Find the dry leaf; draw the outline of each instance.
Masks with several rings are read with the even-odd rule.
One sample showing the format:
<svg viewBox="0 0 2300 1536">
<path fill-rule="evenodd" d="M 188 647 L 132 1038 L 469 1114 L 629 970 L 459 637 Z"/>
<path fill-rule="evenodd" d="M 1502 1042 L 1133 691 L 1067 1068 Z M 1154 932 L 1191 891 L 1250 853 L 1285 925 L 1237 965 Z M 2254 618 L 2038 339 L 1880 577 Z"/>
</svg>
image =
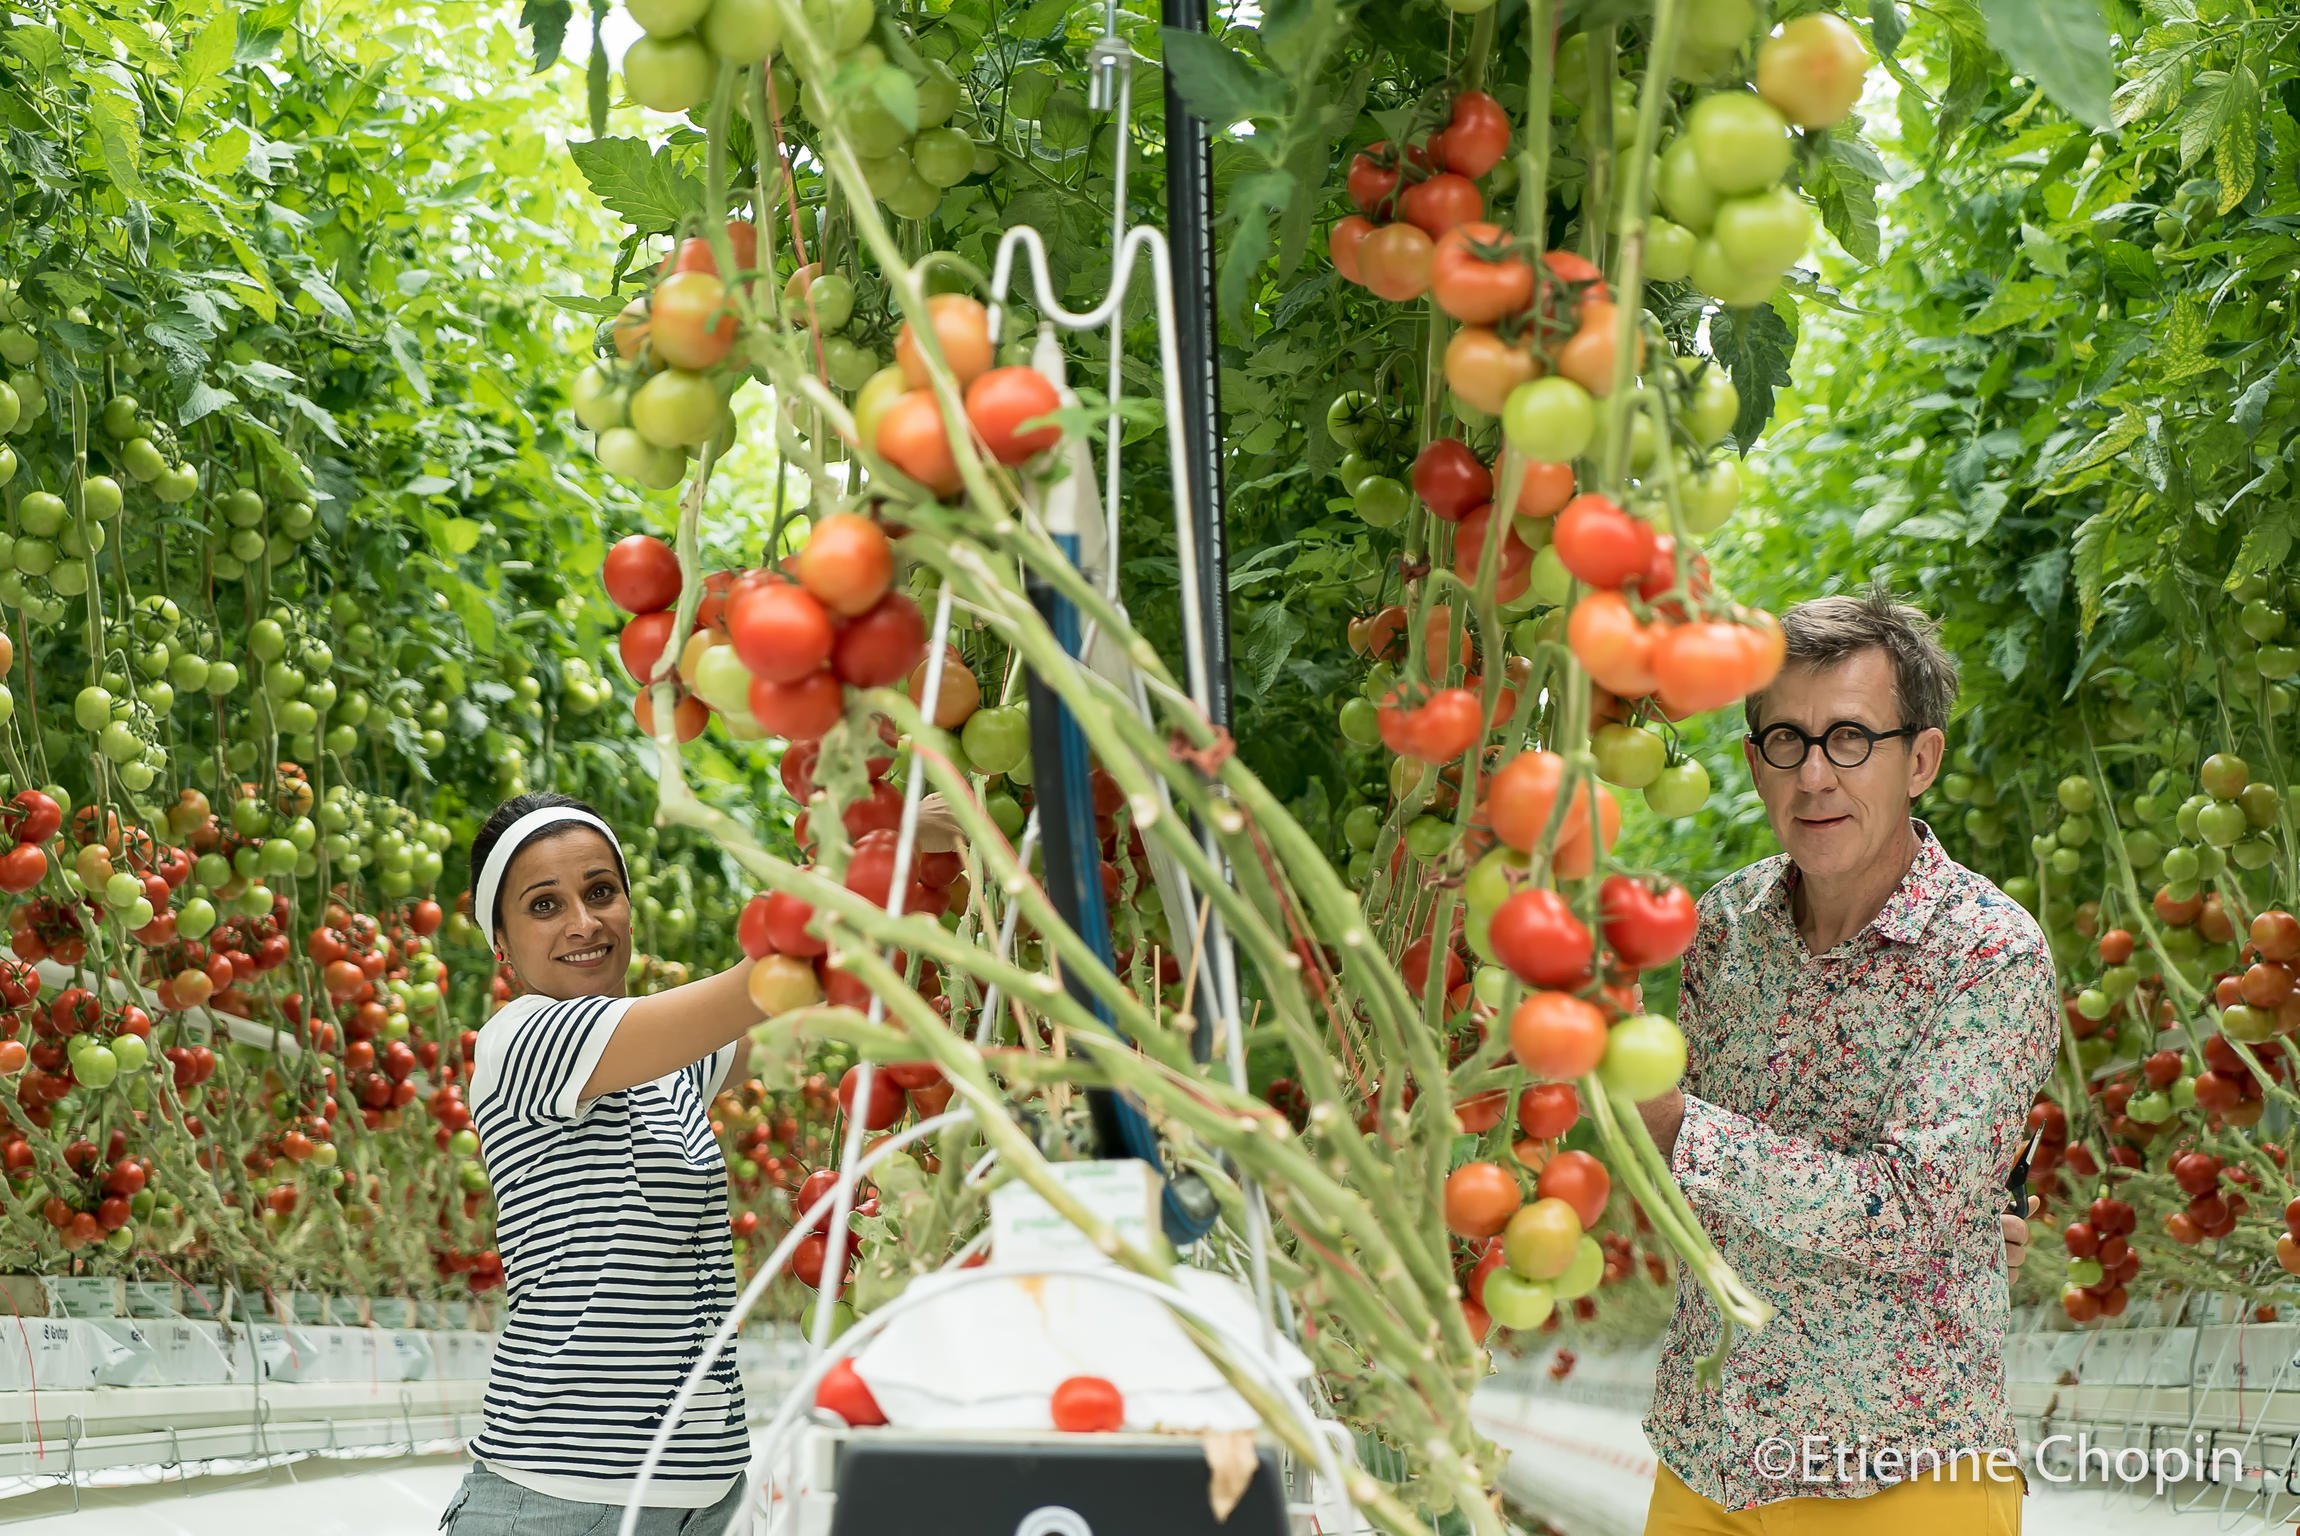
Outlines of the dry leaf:
<svg viewBox="0 0 2300 1536">
<path fill-rule="evenodd" d="M 1210 1505 L 1217 1523 L 1225 1523 L 1244 1496 L 1259 1465 L 1255 1433 L 1251 1430 L 1206 1433 L 1201 1442 L 1211 1472 L 1209 1492 Z"/>
</svg>

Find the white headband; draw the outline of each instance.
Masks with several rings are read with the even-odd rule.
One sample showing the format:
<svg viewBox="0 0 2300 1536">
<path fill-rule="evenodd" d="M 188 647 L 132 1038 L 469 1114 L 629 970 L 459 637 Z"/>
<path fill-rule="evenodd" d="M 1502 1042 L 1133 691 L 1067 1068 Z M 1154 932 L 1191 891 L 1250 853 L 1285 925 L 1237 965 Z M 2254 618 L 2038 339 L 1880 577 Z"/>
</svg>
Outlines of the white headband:
<svg viewBox="0 0 2300 1536">
<path fill-rule="evenodd" d="M 599 817 L 587 811 L 565 807 L 547 807 L 524 814 L 507 828 L 486 857 L 474 896 L 472 919 L 482 925 L 486 942 L 494 944 L 493 926 L 497 917 L 496 904 L 501 880 L 519 849 L 549 827 L 567 823 L 579 823 L 595 828 L 607 839 L 621 865 L 624 858 L 614 831 Z"/>
</svg>

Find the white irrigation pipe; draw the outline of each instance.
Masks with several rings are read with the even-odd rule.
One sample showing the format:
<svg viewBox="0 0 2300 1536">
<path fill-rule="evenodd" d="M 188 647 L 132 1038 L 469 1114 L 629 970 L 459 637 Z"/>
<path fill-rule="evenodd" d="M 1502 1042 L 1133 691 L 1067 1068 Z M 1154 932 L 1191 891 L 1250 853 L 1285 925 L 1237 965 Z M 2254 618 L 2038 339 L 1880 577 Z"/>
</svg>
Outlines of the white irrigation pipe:
<svg viewBox="0 0 2300 1536">
<path fill-rule="evenodd" d="M 962 1107 L 928 1118 L 874 1146 L 849 1173 L 844 1165 L 839 1170 L 836 1187 L 795 1217 L 792 1228 L 756 1271 L 675 1394 L 649 1446 L 624 1507 L 618 1536 L 634 1536 L 644 1496 L 675 1429 L 693 1398 L 736 1335 L 761 1293 L 778 1275 L 799 1243 L 836 1204 L 845 1204 L 864 1175 L 898 1150 L 939 1130 L 973 1121 L 973 1109 Z"/>
<path fill-rule="evenodd" d="M 1101 1263 L 1042 1264 L 1015 1271 L 988 1268 L 940 1271 L 951 1282 L 924 1298 L 915 1287 L 873 1311 L 834 1341 L 834 1348 L 814 1360 L 763 1431 L 749 1473 L 747 1506 L 756 1506 L 760 1492 L 774 1480 L 773 1466 L 786 1454 L 781 1442 L 802 1411 L 797 1404 L 811 1407 L 817 1387 L 832 1366 L 868 1342 L 904 1313 L 973 1284 L 1014 1279 L 1017 1274 L 1080 1279 L 1129 1289 L 1163 1302 L 1170 1310 L 1196 1321 L 1231 1351 L 1239 1365 L 1264 1382 L 1285 1404 L 1315 1450 L 1319 1473 L 1332 1492 L 1339 1519 L 1327 1529 L 1346 1533 L 1355 1525 L 1355 1508 L 1330 1423 L 1314 1416 L 1295 1385 L 1255 1341 L 1232 1334 L 1198 1302 L 1174 1286 Z M 636 1518 L 629 1509 L 620 1536 L 633 1536 Z M 778 1495 L 771 1506 L 776 1512 L 797 1502 Z M 768 1536 L 775 1530 L 774 1515 L 769 1515 Z"/>
</svg>

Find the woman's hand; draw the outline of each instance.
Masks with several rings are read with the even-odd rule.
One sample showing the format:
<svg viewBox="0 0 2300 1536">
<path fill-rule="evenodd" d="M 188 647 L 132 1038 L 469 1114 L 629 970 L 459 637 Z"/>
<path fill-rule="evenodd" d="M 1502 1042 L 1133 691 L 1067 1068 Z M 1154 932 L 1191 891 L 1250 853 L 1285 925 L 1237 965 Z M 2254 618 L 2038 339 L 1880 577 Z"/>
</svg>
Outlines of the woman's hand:
<svg viewBox="0 0 2300 1536">
<path fill-rule="evenodd" d="M 960 825 L 940 792 L 931 792 L 922 797 L 916 820 L 916 841 L 919 851 L 928 853 L 963 852 L 967 845 Z"/>
<path fill-rule="evenodd" d="M 2005 1254 L 2008 1284 L 2016 1279 L 2030 1242 L 2030 1232 L 2027 1220 L 2023 1217 L 2006 1213 L 1999 1216 Z M 2037 1197 L 2030 1196 L 2027 1203 L 2028 1216 L 2036 1215 L 2042 1203 Z"/>
</svg>

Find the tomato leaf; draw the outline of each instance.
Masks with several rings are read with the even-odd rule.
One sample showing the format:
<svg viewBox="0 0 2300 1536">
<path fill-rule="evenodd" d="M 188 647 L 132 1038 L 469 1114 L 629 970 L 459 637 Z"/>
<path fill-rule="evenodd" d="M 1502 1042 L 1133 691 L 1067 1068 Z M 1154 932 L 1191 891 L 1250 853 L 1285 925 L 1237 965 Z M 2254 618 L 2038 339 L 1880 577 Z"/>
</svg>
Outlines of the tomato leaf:
<svg viewBox="0 0 2300 1536">
<path fill-rule="evenodd" d="M 1192 113 L 1205 121 L 1213 132 L 1221 133 L 1242 120 L 1277 116 L 1284 108 L 1284 95 L 1280 81 L 1206 33 L 1164 26 L 1161 30 L 1165 67 L 1175 88 Z"/>
<path fill-rule="evenodd" d="M 518 24 L 530 32 L 532 43 L 533 70 L 539 73 L 552 67 L 561 57 L 565 34 L 573 13 L 570 0 L 523 0 Z"/>
<path fill-rule="evenodd" d="M 634 138 L 600 138 L 571 144 L 568 151 L 601 203 L 644 236 L 670 232 L 701 205 L 701 188 L 697 179 L 680 168 L 671 147 L 651 148 L 645 140 Z"/>
<path fill-rule="evenodd" d="M 1989 37 L 2016 69 L 2036 82 L 2055 103 L 2090 128 L 2108 126 L 2111 116 L 2111 89 L 2115 76 L 2110 57 L 2110 35 L 2099 0 L 1980 0 Z"/>
<path fill-rule="evenodd" d="M 1894 57 L 1906 33 L 1906 24 L 1894 0 L 1870 0 L 1871 42 L 1881 59 L 1889 60 Z"/>
<path fill-rule="evenodd" d="M 1790 382 L 1790 362 L 1796 348 L 1797 334 L 1794 306 L 1776 302 L 1740 309 L 1725 309 L 1710 317 L 1711 346 L 1716 359 L 1725 367 L 1739 395 L 1739 410 L 1732 435 L 1743 453 L 1749 451 L 1771 418 L 1776 391 Z"/>
<path fill-rule="evenodd" d="M 2231 70 L 2201 72 L 2179 121 L 2181 167 L 2188 170 L 2209 151 L 2221 186 L 2218 211 L 2225 214 L 2243 200 L 2253 188 L 2259 159 L 2260 93 L 2258 78 L 2241 58 Z"/>
<path fill-rule="evenodd" d="M 229 8 L 220 8 L 185 48 L 179 62 L 177 83 L 182 95 L 179 122 L 193 121 L 209 101 L 221 93 L 226 83 L 224 74 L 233 62 L 237 41 L 237 15 Z"/>
</svg>

